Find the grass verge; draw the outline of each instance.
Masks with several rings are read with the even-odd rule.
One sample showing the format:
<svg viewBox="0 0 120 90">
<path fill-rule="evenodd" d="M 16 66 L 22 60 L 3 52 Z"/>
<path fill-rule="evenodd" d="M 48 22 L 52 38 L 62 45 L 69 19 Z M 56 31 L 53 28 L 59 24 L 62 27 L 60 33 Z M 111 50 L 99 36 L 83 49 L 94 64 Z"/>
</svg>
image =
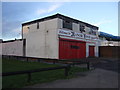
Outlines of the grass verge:
<svg viewBox="0 0 120 90">
<path fill-rule="evenodd" d="M 74 73 L 75 74 L 77 72 L 83 72 L 88 70 L 86 68 L 72 67 L 71 68 L 69 74 L 69 76 L 65 77 L 64 72 L 64 70 L 63 69 L 55 70 L 46 71 L 33 73 L 31 74 L 32 78 L 31 82 L 28 83 L 27 80 L 28 77 L 27 74 L 19 75 L 10 76 L 6 76 L 2 78 L 2 88 L 19 88 L 29 85 L 37 84 L 38 83 L 42 83 L 49 82 L 60 79 L 69 79 L 75 77 Z M 49 64 L 36 62 L 31 62 L 21 61 L 10 59 L 12 60 L 4 59 L 2 61 L 2 72 L 9 72 L 18 71 L 29 70 L 41 68 L 53 67 L 60 66 L 60 65 L 53 64 Z"/>
</svg>

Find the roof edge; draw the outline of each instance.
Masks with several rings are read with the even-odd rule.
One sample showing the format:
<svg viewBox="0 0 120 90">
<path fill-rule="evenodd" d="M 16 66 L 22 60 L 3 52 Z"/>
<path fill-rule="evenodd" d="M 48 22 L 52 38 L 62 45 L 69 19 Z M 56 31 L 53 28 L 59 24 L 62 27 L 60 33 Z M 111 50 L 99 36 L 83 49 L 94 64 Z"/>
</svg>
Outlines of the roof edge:
<svg viewBox="0 0 120 90">
<path fill-rule="evenodd" d="M 31 21 L 23 23 L 22 22 L 22 26 L 27 25 L 38 22 L 49 20 L 51 19 L 64 17 L 72 20 L 76 22 L 80 22 L 93 27 L 96 27 L 98 31 L 98 29 L 99 27 L 93 25 L 79 20 L 72 18 L 68 16 L 66 16 L 58 13 L 50 16 L 49 16 L 39 19 L 38 19 Z"/>
</svg>

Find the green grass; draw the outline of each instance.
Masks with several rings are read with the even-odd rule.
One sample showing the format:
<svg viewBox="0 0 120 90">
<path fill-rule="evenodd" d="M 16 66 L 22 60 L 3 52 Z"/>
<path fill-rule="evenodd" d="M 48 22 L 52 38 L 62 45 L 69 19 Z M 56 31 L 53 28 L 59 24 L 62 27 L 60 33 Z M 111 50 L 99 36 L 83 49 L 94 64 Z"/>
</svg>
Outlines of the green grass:
<svg viewBox="0 0 120 90">
<path fill-rule="evenodd" d="M 10 76 L 6 76 L 2 78 L 2 87 L 5 88 L 19 88 L 29 85 L 31 85 L 39 83 L 43 83 L 52 81 L 60 79 L 68 79 L 76 76 L 74 75 L 76 72 L 80 72 L 87 71 L 87 69 L 86 68 L 72 67 L 71 68 L 69 74 L 69 76 L 65 77 L 64 72 L 64 70 L 63 69 L 55 70 L 46 71 L 33 73 L 31 75 L 32 77 L 31 82 L 28 83 L 27 80 L 28 77 L 27 74 L 18 75 Z M 3 59 L 2 62 L 2 72 L 9 72 L 18 71 L 29 70 L 41 68 L 54 67 L 59 66 L 61 65 L 50 64 L 35 62 L 29 62 L 23 61 L 13 60 Z"/>
</svg>

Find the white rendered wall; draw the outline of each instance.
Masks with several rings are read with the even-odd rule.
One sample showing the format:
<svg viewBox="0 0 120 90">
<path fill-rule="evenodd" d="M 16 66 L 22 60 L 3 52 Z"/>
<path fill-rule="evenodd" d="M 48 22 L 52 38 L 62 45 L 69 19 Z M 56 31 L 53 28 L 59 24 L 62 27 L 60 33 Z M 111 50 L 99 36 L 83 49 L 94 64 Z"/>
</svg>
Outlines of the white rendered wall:
<svg viewBox="0 0 120 90">
<path fill-rule="evenodd" d="M 41 22 L 39 22 L 39 29 L 37 29 L 37 23 L 23 26 L 23 38 L 26 39 L 26 56 L 33 57 L 48 58 L 58 58 L 58 36 L 57 31 L 58 25 L 57 25 L 58 20 L 57 18 L 55 19 L 48 20 Z M 28 29 L 27 27 L 29 27 L 29 31 Z"/>
<path fill-rule="evenodd" d="M 12 42 L 0 43 L 2 46 L 2 55 L 10 55 L 19 56 L 23 56 L 23 41 L 16 41 Z"/>
</svg>

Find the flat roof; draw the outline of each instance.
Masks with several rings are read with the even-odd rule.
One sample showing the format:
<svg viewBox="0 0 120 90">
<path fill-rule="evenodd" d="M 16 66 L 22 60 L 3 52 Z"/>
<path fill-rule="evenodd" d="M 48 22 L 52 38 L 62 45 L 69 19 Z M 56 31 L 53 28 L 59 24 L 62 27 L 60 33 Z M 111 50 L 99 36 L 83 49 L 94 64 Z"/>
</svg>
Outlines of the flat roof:
<svg viewBox="0 0 120 90">
<path fill-rule="evenodd" d="M 85 22 L 72 18 L 58 13 L 57 14 L 50 16 L 49 16 L 39 19 L 28 22 L 22 23 L 22 27 L 23 26 L 35 23 L 44 21 L 56 18 L 58 18 L 66 20 L 66 19 L 76 23 L 82 23 L 89 27 L 93 27 L 97 29 L 98 31 L 98 27 Z"/>
<path fill-rule="evenodd" d="M 24 39 L 14 39 L 16 40 L 12 40 L 2 41 L 2 43 L 5 43 L 17 41 L 22 41 Z"/>
</svg>

